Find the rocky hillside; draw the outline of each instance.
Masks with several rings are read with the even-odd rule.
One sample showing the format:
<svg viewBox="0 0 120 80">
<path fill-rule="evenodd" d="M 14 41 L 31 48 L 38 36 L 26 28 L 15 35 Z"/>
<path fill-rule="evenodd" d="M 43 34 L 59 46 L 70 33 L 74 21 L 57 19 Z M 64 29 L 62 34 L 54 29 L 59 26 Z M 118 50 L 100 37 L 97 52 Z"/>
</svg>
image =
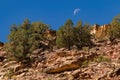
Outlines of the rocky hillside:
<svg viewBox="0 0 120 80">
<path fill-rule="evenodd" d="M 83 48 L 83 50 L 71 49 L 73 50 L 67 50 L 63 48 L 59 49 L 56 49 L 51 52 L 46 50 L 44 51 L 43 51 L 40 49 L 35 50 L 34 52 L 35 54 L 30 56 L 36 60 L 33 64 L 32 62 L 32 67 L 24 67 L 19 63 L 13 60 L 6 59 L 4 56 L 5 56 L 5 52 L 1 46 L 0 51 L 0 80 L 40 80 L 120 80 L 120 42 L 118 41 L 117 40 L 117 44 L 110 44 L 110 42 L 106 41 L 104 42 L 99 42 L 95 43 L 95 46 L 90 49 L 89 49 L 86 47 Z"/>
</svg>

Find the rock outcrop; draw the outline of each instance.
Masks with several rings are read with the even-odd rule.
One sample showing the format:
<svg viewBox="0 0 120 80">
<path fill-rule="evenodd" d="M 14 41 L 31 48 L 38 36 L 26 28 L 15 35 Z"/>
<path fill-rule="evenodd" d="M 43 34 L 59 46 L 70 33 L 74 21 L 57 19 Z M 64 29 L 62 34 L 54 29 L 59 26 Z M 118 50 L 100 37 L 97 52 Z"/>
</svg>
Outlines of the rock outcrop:
<svg viewBox="0 0 120 80">
<path fill-rule="evenodd" d="M 108 34 L 107 33 L 108 29 L 112 27 L 111 26 L 110 24 L 106 24 L 101 26 L 97 24 L 95 24 L 92 28 L 91 26 L 91 30 L 90 34 L 91 32 L 92 36 L 93 34 L 96 39 L 105 38 L 105 39 L 108 38 Z"/>
</svg>

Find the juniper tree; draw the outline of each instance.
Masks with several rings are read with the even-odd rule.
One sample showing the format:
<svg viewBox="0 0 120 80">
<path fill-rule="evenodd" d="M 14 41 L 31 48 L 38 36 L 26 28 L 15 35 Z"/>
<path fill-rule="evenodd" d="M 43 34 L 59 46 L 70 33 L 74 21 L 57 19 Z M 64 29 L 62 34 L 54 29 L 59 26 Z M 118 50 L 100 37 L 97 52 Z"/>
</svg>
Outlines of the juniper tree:
<svg viewBox="0 0 120 80">
<path fill-rule="evenodd" d="M 67 20 L 65 24 L 59 28 L 59 30 L 57 32 L 57 37 L 56 44 L 60 47 L 64 47 L 70 50 L 71 48 L 72 45 L 73 47 L 73 24 L 72 20 L 68 19 L 70 20 Z"/>
<path fill-rule="evenodd" d="M 10 51 L 17 60 L 22 62 L 23 61 L 29 58 L 31 53 L 32 53 L 33 50 L 43 47 L 42 46 L 40 43 L 40 41 L 44 41 L 46 39 L 44 34 L 46 29 L 50 28 L 49 27 L 48 25 L 38 22 L 37 23 L 33 23 L 31 24 L 27 18 L 23 23 L 22 25 L 17 25 L 19 26 L 14 25 L 11 27 L 11 31 L 9 37 L 8 36 L 9 42 L 9 47 L 7 46 L 9 53 Z"/>
<path fill-rule="evenodd" d="M 90 27 L 89 24 L 87 24 L 83 25 L 81 21 L 77 21 L 79 22 L 77 23 L 73 30 L 74 34 L 74 39 L 73 37 L 74 45 L 75 45 L 79 48 L 81 49 L 82 47 L 87 46 L 91 46 L 92 44 L 90 31 Z"/>
<path fill-rule="evenodd" d="M 111 23 L 111 26 L 108 31 L 109 37 L 110 40 L 113 41 L 116 39 L 120 38 L 120 14 L 115 17 L 113 19 Z"/>
</svg>

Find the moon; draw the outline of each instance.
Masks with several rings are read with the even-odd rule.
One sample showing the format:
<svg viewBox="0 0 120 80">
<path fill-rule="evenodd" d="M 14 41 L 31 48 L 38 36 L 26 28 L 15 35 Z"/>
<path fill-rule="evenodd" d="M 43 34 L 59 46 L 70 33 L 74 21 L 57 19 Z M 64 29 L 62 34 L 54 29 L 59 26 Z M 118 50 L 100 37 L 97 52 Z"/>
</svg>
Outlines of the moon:
<svg viewBox="0 0 120 80">
<path fill-rule="evenodd" d="M 81 9 L 78 8 L 74 9 L 74 10 L 73 14 L 76 15 L 81 11 L 79 10 Z"/>
</svg>

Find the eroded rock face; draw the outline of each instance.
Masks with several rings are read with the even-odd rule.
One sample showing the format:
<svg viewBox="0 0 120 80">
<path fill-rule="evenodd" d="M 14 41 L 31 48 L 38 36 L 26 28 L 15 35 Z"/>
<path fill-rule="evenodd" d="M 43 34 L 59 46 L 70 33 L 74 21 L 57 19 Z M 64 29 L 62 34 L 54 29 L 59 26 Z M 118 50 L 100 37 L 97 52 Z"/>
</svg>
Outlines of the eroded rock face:
<svg viewBox="0 0 120 80">
<path fill-rule="evenodd" d="M 20 80 L 120 80 L 120 55 L 119 57 L 120 51 L 120 43 L 114 45 L 106 44 L 103 42 L 104 43 L 100 43 L 96 44 L 96 46 L 90 49 L 89 53 L 81 50 L 73 50 L 69 51 L 65 49 L 57 49 L 53 52 L 49 52 L 47 51 L 41 52 L 41 50 L 36 50 L 35 54 L 33 55 L 30 56 L 35 59 L 34 67 L 26 68 L 21 68 L 21 66 L 20 64 L 13 61 L 2 63 L 2 65 L 0 67 L 0 80 L 7 80 L 11 79 Z M 107 60 L 103 58 L 98 57 L 101 56 L 110 59 L 110 61 Z M 97 58 L 97 62 L 96 60 Z M 8 75 L 9 74 L 11 75 Z"/>
<path fill-rule="evenodd" d="M 97 24 L 96 24 L 92 27 L 91 28 L 91 32 L 90 32 L 93 36 L 94 34 L 96 39 L 103 38 L 107 38 L 108 34 L 107 36 L 107 30 L 112 27 L 111 26 L 110 24 L 106 24 L 101 26 Z"/>
</svg>

